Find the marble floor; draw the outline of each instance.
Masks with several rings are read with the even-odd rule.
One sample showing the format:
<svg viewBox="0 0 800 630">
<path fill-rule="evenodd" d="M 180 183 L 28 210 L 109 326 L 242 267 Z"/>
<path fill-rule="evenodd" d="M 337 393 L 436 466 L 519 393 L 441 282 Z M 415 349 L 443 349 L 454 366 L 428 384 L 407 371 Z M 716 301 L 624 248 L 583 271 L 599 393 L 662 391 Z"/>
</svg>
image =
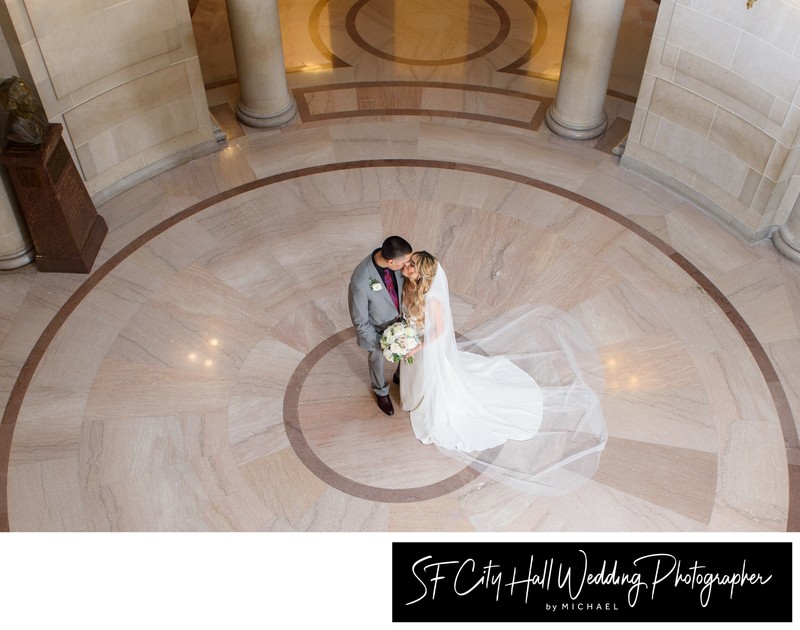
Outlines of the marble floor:
<svg viewBox="0 0 800 630">
<path fill-rule="evenodd" d="M 691 204 L 620 166 L 613 149 L 625 140 L 658 2 L 628 2 L 608 97 L 609 130 L 595 141 L 573 142 L 557 138 L 542 121 L 554 96 L 568 9 L 562 1 L 282 1 L 281 14 L 288 81 L 298 105 L 298 117 L 279 131 L 241 127 L 232 112 L 238 95 L 221 0 L 191 2 L 211 113 L 228 138 L 219 151 L 154 177 L 99 207 L 110 229 L 91 275 L 42 274 L 32 265 L 0 275 L 0 399 L 5 410 L 0 428 L 0 526 L 14 532 L 672 532 L 795 532 L 799 526 L 797 418 L 800 406 L 800 267 L 781 257 L 768 241 L 747 246 Z M 449 275 L 460 328 L 465 331 L 518 304 L 552 304 L 576 317 L 596 345 L 604 364 L 603 408 L 609 437 L 596 476 L 580 488 L 560 497 L 531 496 L 462 469 L 413 437 L 406 412 L 384 417 L 371 398 L 364 353 L 356 347 L 345 300 L 352 267 L 392 232 L 439 256 Z"/>
</svg>

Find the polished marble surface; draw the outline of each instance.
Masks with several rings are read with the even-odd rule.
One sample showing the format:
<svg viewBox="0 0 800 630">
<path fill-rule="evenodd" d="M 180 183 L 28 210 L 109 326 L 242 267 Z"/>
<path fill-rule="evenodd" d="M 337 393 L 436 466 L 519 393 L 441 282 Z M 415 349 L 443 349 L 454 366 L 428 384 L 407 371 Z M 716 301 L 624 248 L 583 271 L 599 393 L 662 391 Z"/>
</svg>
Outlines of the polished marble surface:
<svg viewBox="0 0 800 630">
<path fill-rule="evenodd" d="M 456 39 L 439 5 L 416 1 L 434 17 L 425 23 L 443 38 L 394 42 L 383 22 L 389 2 L 366 2 L 292 2 L 281 6 L 289 82 L 300 105 L 298 117 L 282 130 L 249 130 L 225 115 L 236 103 L 236 87 L 223 70 L 205 67 L 211 110 L 230 138 L 224 149 L 153 178 L 99 207 L 110 230 L 91 276 L 40 274 L 32 266 L 0 275 L 0 396 L 6 405 L 0 434 L 4 527 L 13 531 L 630 532 L 780 532 L 797 529 L 798 442 L 796 417 L 800 412 L 800 270 L 764 242 L 749 247 L 686 202 L 620 166 L 611 151 L 624 137 L 635 93 L 636 62 L 616 63 L 607 108 L 613 124 L 604 138 L 581 143 L 559 139 L 540 120 L 554 90 L 561 2 L 534 3 L 545 19 L 533 20 L 532 2 L 499 2 L 514 28 L 482 2 L 457 3 L 476 9 L 455 23 L 465 33 Z M 351 269 L 390 232 L 439 255 L 448 270 L 459 325 L 467 328 L 520 303 L 552 304 L 572 314 L 587 330 L 603 358 L 606 386 L 602 402 L 610 437 L 594 479 L 562 497 L 531 497 L 464 469 L 414 438 L 405 412 L 383 417 L 371 398 L 364 354 L 354 343 L 345 298 Z M 627 8 L 623 50 L 647 50 L 639 35 L 653 25 L 655 2 L 640 0 Z M 194 13 L 212 34 L 220 16 L 213 2 L 200 0 Z M 394 15 L 399 30 L 419 28 L 412 12 Z M 198 48 L 224 45 L 209 36 Z"/>
</svg>

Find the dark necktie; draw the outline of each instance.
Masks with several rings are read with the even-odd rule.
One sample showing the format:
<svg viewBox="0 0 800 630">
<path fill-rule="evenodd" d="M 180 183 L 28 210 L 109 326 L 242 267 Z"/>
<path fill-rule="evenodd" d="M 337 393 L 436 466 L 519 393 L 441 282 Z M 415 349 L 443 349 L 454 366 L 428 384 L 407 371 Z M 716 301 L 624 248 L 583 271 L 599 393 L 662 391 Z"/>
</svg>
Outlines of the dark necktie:
<svg viewBox="0 0 800 630">
<path fill-rule="evenodd" d="M 398 295 L 395 287 L 394 280 L 394 275 L 392 271 L 388 268 L 384 268 L 384 281 L 387 289 L 396 307 L 399 312 L 399 304 Z"/>
</svg>

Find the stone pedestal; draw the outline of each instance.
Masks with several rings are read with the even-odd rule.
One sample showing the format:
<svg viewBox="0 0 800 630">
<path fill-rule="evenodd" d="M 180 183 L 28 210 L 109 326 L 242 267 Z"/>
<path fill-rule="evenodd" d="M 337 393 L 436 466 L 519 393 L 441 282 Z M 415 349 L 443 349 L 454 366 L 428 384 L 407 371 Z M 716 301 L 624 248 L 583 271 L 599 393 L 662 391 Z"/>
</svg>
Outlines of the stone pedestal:
<svg viewBox="0 0 800 630">
<path fill-rule="evenodd" d="M 246 125 L 259 128 L 277 127 L 286 124 L 295 116 L 297 109 L 296 104 L 287 84 L 277 0 L 227 0 L 226 4 L 239 83 L 240 99 L 236 108 L 237 117 Z"/>
<path fill-rule="evenodd" d="M 604 106 L 613 59 L 625 4 L 625 0 L 572 0 L 564 52 L 556 98 L 546 114 L 546 124 L 556 135 L 577 140 L 586 140 L 602 135 L 608 124 Z"/>
<path fill-rule="evenodd" d="M 43 143 L 39 148 L 10 144 L 3 150 L 0 161 L 6 166 L 36 251 L 35 264 L 40 271 L 55 272 L 89 273 L 107 232 L 107 223 L 97 212 L 61 134 L 61 124 L 50 124 Z"/>
</svg>

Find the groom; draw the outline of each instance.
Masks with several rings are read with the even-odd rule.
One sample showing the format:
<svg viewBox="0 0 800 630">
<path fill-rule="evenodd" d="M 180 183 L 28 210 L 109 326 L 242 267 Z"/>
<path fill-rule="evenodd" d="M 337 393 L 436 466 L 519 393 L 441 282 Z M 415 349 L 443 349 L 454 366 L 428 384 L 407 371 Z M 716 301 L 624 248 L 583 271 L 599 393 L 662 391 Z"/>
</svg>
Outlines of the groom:
<svg viewBox="0 0 800 630">
<path fill-rule="evenodd" d="M 356 267 L 351 277 L 348 294 L 348 301 L 351 318 L 356 330 L 358 346 L 369 351 L 368 360 L 371 384 L 376 396 L 378 406 L 386 415 L 393 415 L 394 409 L 389 395 L 389 387 L 384 378 L 384 358 L 380 345 L 381 334 L 390 325 L 398 320 L 401 315 L 403 276 L 398 272 L 410 261 L 412 250 L 411 245 L 400 236 L 390 236 L 385 240 L 380 248 L 375 250 Z M 395 382 L 399 382 L 399 376 L 397 371 L 394 377 Z"/>
</svg>

